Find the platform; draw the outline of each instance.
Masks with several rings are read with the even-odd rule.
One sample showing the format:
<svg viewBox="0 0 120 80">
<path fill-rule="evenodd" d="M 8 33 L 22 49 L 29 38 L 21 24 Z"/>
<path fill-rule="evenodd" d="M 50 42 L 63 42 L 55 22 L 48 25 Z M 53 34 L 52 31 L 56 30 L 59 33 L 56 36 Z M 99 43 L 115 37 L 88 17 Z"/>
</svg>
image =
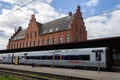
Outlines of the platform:
<svg viewBox="0 0 120 80">
<path fill-rule="evenodd" d="M 45 67 L 37 67 L 39 66 L 35 67 L 28 66 L 22 65 L 14 65 L 8 64 L 10 65 L 6 64 L 0 64 L 0 67 L 3 68 L 8 68 L 20 70 L 30 71 L 44 73 L 50 74 L 54 74 L 68 76 L 76 77 L 83 78 L 91 79 L 96 80 L 120 80 L 120 73 L 118 72 L 109 72 L 101 71 L 99 74 L 98 71 L 86 70 L 72 69 L 63 68 L 59 68 Z"/>
</svg>

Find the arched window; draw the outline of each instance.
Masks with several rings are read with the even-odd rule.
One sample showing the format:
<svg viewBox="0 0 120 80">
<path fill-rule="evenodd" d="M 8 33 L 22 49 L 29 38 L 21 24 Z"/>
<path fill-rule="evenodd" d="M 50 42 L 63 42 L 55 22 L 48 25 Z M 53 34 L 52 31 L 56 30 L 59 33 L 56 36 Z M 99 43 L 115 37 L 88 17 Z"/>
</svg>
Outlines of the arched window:
<svg viewBox="0 0 120 80">
<path fill-rule="evenodd" d="M 23 41 L 23 46 L 22 46 L 24 49 L 24 43 Z"/>
<path fill-rule="evenodd" d="M 70 37 L 68 33 L 65 38 L 66 43 L 67 42 L 70 42 Z"/>
<path fill-rule="evenodd" d="M 29 38 L 29 34 L 27 34 L 27 38 Z"/>
<path fill-rule="evenodd" d="M 51 40 L 52 39 L 48 38 L 48 44 L 51 44 Z"/>
<path fill-rule="evenodd" d="M 39 47 L 40 46 L 42 45 L 42 41 L 40 39 L 38 42 Z"/>
<path fill-rule="evenodd" d="M 34 40 L 34 46 L 37 46 L 37 42 L 38 41 Z"/>
<path fill-rule="evenodd" d="M 19 48 L 21 48 L 21 42 L 19 45 Z"/>
<path fill-rule="evenodd" d="M 37 35 L 35 31 L 35 33 L 35 38 Z"/>
<path fill-rule="evenodd" d="M 28 42 L 26 42 L 26 47 L 28 47 Z"/>
<path fill-rule="evenodd" d="M 32 42 L 30 40 L 29 46 L 31 47 L 32 46 Z"/>
<path fill-rule="evenodd" d="M 43 44 L 44 45 L 46 45 L 46 39 L 44 39 Z"/>
<path fill-rule="evenodd" d="M 57 42 L 56 37 L 54 37 L 53 40 L 53 44 L 56 44 Z"/>
<path fill-rule="evenodd" d="M 59 40 L 61 44 L 63 41 L 62 35 L 60 35 Z"/>
</svg>

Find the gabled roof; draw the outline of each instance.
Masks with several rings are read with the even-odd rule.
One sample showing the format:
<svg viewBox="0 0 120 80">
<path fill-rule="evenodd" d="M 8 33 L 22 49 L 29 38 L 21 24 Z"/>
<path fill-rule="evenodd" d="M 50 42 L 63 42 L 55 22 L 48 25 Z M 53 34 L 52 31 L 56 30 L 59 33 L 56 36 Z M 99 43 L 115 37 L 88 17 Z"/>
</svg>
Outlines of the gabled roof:
<svg viewBox="0 0 120 80">
<path fill-rule="evenodd" d="M 65 30 L 70 29 L 70 26 L 69 26 L 73 18 L 73 15 L 72 15 L 70 16 L 69 16 L 58 19 L 52 21 L 42 24 L 42 27 L 40 27 L 40 34 L 45 34 L 54 32 L 61 31 Z"/>
<path fill-rule="evenodd" d="M 40 34 L 45 34 L 54 32 L 61 31 L 65 30 L 70 29 L 70 26 L 69 26 L 72 20 L 74 15 L 70 15 L 72 16 L 68 16 L 54 20 L 46 23 L 40 24 L 42 23 L 37 22 L 37 24 L 39 28 L 39 34 L 42 35 Z M 26 32 L 27 29 L 23 29 L 25 30 L 22 30 L 14 36 L 11 40 L 16 40 L 25 38 Z"/>
</svg>

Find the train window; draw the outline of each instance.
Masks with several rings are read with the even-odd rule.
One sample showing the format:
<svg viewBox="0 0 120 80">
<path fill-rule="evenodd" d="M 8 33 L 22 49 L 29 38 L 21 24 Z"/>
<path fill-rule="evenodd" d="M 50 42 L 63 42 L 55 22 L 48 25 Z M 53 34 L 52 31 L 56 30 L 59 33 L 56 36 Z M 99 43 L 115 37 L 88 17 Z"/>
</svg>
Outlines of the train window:
<svg viewBox="0 0 120 80">
<path fill-rule="evenodd" d="M 55 60 L 60 60 L 60 55 L 55 55 Z"/>
<path fill-rule="evenodd" d="M 36 56 L 36 58 L 35 59 L 39 60 L 40 58 L 40 56 Z"/>
<path fill-rule="evenodd" d="M 41 56 L 42 61 L 43 60 L 46 60 L 46 56 Z"/>
<path fill-rule="evenodd" d="M 79 60 L 79 56 L 77 55 L 71 55 L 70 58 L 70 60 Z"/>
<path fill-rule="evenodd" d="M 30 59 L 30 57 L 28 56 L 26 56 L 26 59 Z M 22 58 L 22 57 L 21 56 L 21 58 Z"/>
<path fill-rule="evenodd" d="M 46 59 L 48 60 L 52 60 L 54 58 L 51 56 L 47 56 Z"/>
<path fill-rule="evenodd" d="M 90 55 L 79 55 L 79 59 L 82 60 L 90 60 Z"/>
<path fill-rule="evenodd" d="M 113 59 L 120 60 L 120 54 L 116 53 L 118 54 L 113 54 Z"/>
<path fill-rule="evenodd" d="M 62 60 L 69 60 L 69 57 L 71 57 L 67 55 L 63 55 L 62 58 Z"/>
</svg>

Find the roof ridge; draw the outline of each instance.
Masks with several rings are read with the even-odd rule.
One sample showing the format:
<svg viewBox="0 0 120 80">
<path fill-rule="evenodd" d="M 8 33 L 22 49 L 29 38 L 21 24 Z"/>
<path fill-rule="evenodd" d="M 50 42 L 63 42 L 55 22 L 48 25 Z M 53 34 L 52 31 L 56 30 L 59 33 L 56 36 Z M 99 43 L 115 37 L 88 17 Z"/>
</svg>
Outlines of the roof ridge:
<svg viewBox="0 0 120 80">
<path fill-rule="evenodd" d="M 41 24 L 45 24 L 50 23 L 55 21 L 60 20 L 65 18 L 75 16 L 73 14 L 70 16 L 66 16 L 59 18 L 52 20 Z"/>
</svg>

